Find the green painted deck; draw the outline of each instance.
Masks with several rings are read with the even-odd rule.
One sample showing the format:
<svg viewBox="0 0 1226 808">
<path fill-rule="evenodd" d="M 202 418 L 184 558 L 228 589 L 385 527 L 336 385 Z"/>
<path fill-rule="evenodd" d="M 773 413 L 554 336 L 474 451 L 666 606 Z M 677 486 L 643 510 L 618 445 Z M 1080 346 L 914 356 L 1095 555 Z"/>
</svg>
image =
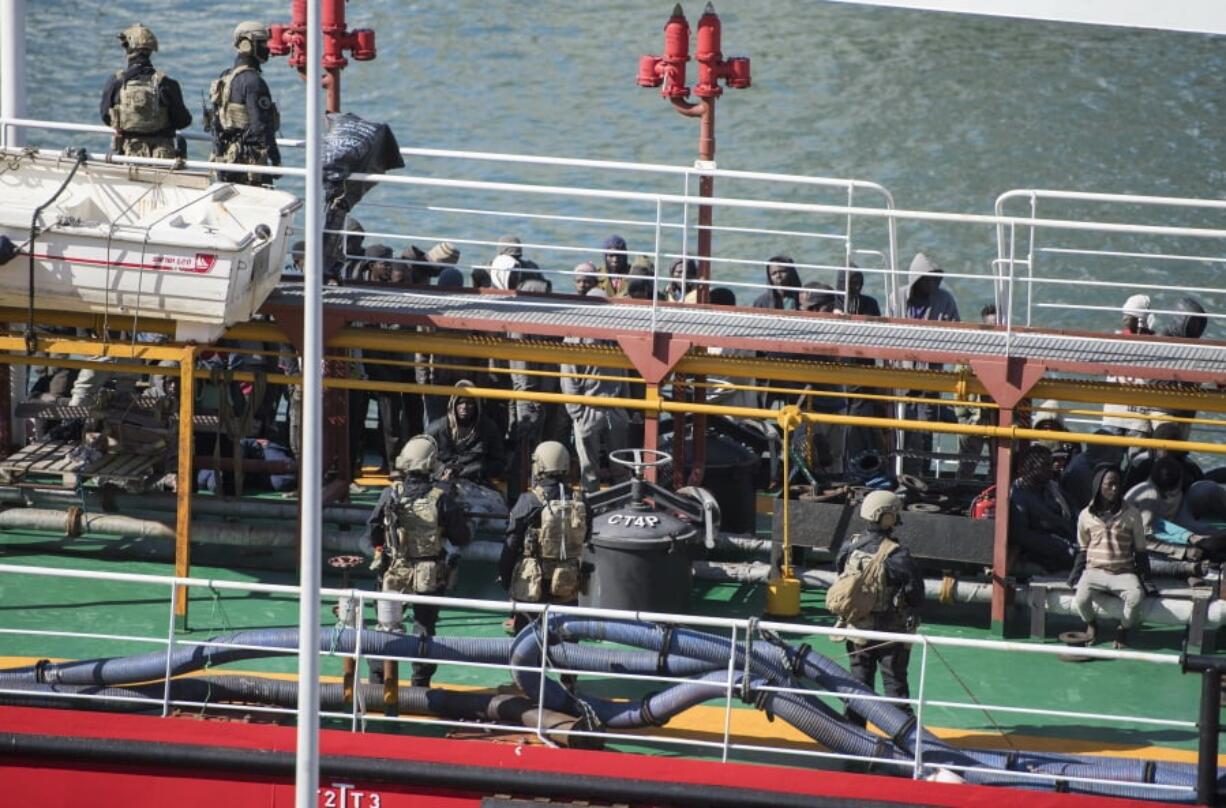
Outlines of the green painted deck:
<svg viewBox="0 0 1226 808">
<path fill-rule="evenodd" d="M 1113 661 L 1076 664 L 1045 656 L 949 648 L 932 650 L 924 699 L 1195 721 L 1200 680 L 1180 674 L 1177 667 Z M 103 639 L 72 639 L 14 635 L 15 629 L 139 635 L 164 641 L 169 627 L 168 587 L 4 575 L 0 580 L 0 657 L 79 658 L 126 655 L 160 649 L 161 645 Z M 1193 760 L 1195 730 L 1012 714 L 992 709 L 965 710 L 925 706 L 924 724 L 958 744 Z M 67 539 L 12 531 L 0 534 L 0 563 L 172 576 L 174 568 L 164 543 L 90 538 Z M 177 635 L 180 640 L 202 640 L 230 630 L 296 626 L 297 602 L 289 596 L 192 589 L 188 630 Z M 296 574 L 256 569 L 276 559 L 267 555 L 215 549 L 197 554 L 192 577 L 296 585 Z M 694 613 L 727 617 L 759 616 L 765 603 L 763 586 L 697 583 L 694 592 Z M 925 608 L 923 632 L 934 635 L 989 639 L 986 605 L 947 607 L 931 604 Z M 441 635 L 503 636 L 502 614 L 452 610 L 443 611 L 437 628 Z M 779 722 L 771 723 L 737 701 L 734 730 L 753 743 L 800 741 Z M 495 581 L 493 565 L 464 562 L 455 596 L 501 600 L 505 596 Z M 693 736 L 719 741 L 723 728 L 723 701 L 718 699 L 679 718 L 674 724 Z M 443 665 L 435 679 L 437 686 L 494 687 L 507 681 L 504 675 L 492 671 Z M 1136 650 L 1177 653 L 1183 632 L 1169 627 L 1146 627 L 1134 639 Z M 663 685 L 584 677 L 580 687 L 606 696 L 631 698 Z M 235 670 L 287 673 L 297 670 L 294 656 L 235 664 Z M 822 593 L 805 593 L 801 621 L 823 626 L 833 622 L 823 608 Z M 807 639 L 816 650 L 846 661 L 843 647 L 820 636 Z M 920 656 L 917 650 L 911 661 L 912 695 L 919 696 Z M 326 658 L 322 667 L 325 676 L 341 675 L 341 659 Z M 1053 616 L 1050 633 L 1076 625 Z M 363 573 L 355 576 L 355 584 L 370 589 L 373 580 Z M 327 574 L 324 585 L 340 587 L 340 575 Z M 664 747 L 663 753 L 679 754 L 677 747 Z M 325 606 L 325 629 L 333 627 Z"/>
</svg>

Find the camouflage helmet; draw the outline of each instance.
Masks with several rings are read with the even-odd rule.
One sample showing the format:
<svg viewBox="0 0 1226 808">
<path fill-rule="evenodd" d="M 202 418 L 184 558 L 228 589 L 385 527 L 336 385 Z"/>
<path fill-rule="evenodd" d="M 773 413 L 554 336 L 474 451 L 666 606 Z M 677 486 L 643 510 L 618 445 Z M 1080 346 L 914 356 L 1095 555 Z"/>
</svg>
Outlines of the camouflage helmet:
<svg viewBox="0 0 1226 808">
<path fill-rule="evenodd" d="M 245 40 L 254 44 L 257 40 L 267 42 L 270 38 L 269 28 L 263 23 L 251 20 L 247 20 L 239 23 L 235 28 L 233 34 L 233 43 L 236 48 L 240 47 L 240 43 Z"/>
<path fill-rule="evenodd" d="M 435 468 L 438 449 L 435 440 L 427 434 L 419 434 L 408 441 L 397 457 L 394 465 L 395 469 L 403 474 L 415 473 L 422 474 L 431 474 Z"/>
<path fill-rule="evenodd" d="M 559 475 L 568 473 L 570 468 L 570 453 L 564 445 L 556 441 L 546 441 L 538 445 L 532 454 L 532 476 L 542 476 Z"/>
<path fill-rule="evenodd" d="M 860 509 L 860 517 L 868 522 L 876 524 L 884 528 L 888 528 L 898 524 L 902 509 L 902 502 L 893 492 L 879 490 L 870 492 L 865 496 Z M 892 516 L 892 520 L 885 518 Z"/>
<path fill-rule="evenodd" d="M 158 51 L 158 41 L 153 32 L 142 24 L 138 22 L 121 31 L 118 37 L 122 46 L 126 52 L 144 51 L 153 52 Z"/>
</svg>

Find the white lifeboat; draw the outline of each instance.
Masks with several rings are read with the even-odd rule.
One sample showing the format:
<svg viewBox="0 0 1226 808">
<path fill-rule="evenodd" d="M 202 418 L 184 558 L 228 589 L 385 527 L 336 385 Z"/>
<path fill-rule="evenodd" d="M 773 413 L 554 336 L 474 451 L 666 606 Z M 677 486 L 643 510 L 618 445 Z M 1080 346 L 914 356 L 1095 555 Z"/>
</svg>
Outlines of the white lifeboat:
<svg viewBox="0 0 1226 808">
<path fill-rule="evenodd" d="M 121 319 L 149 318 L 175 321 L 177 341 L 213 342 L 228 326 L 250 320 L 279 280 L 299 199 L 284 191 L 211 181 L 208 174 L 86 161 L 59 196 L 39 214 L 39 231 L 32 245 L 35 309 L 106 314 Z M 73 160 L 7 150 L 0 166 L 0 233 L 24 249 L 0 269 L 0 306 L 27 307 L 31 226 L 35 211 L 53 197 L 72 169 Z"/>
</svg>

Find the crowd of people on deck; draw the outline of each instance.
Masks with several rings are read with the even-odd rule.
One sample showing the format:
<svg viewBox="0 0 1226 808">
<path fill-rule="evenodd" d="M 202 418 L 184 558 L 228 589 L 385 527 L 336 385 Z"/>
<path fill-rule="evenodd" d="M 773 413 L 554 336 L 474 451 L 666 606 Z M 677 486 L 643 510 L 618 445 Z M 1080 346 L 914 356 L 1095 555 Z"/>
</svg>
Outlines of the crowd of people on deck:
<svg viewBox="0 0 1226 808">
<path fill-rule="evenodd" d="M 386 347 L 352 352 L 334 373 L 388 384 L 387 388 L 348 391 L 350 480 L 381 471 L 392 478 L 368 524 L 376 570 L 386 592 L 445 593 L 456 549 L 472 539 L 456 489 L 463 482 L 487 488 L 502 480 L 511 515 L 498 578 L 515 600 L 573 603 L 586 573 L 577 560 L 592 531 L 585 496 L 627 474 L 608 459 L 618 449 L 643 445 L 642 414 L 599 401 L 644 397 L 643 383 L 606 367 L 395 350 L 397 332 L 411 327 L 418 347 L 429 344 L 430 327 L 385 325 Z M 1090 644 L 1098 640 L 1097 592 L 1121 599 L 1123 616 L 1113 642 L 1122 648 L 1141 619 L 1144 599 L 1157 576 L 1200 584 L 1226 560 L 1226 468 L 1204 469 L 1179 448 L 1076 441 L 1056 401 L 1031 401 L 1017 409 L 1023 426 L 1058 433 L 1053 439 L 1016 442 L 1006 514 L 1013 566 L 1018 575 L 1067 574 Z M 487 260 L 462 269 L 460 248 L 446 241 L 427 248 L 366 243 L 362 225 L 349 216 L 340 250 L 324 271 L 328 284 L 543 295 L 736 307 L 738 286 L 706 280 L 693 257 L 673 257 L 664 273 L 616 233 L 600 241 L 599 258 L 550 272 L 526 256 L 520 237 L 500 237 Z M 301 389 L 264 385 L 263 375 L 299 371 L 300 361 L 261 343 L 224 343 L 200 352 L 199 363 L 212 377 L 198 387 L 198 408 L 216 413 L 219 428 L 196 435 L 197 454 L 290 463 L 300 451 Z M 886 311 L 911 321 L 960 322 L 959 306 L 932 254 L 920 252 L 911 261 L 906 281 L 887 302 L 865 293 L 865 272 L 849 263 L 827 280 L 804 281 L 793 257 L 776 253 L 761 263 L 765 280 L 750 309 L 879 318 Z M 101 119 L 115 130 L 114 152 L 144 158 L 182 159 L 186 154 L 178 132 L 192 124 L 178 84 L 151 65 L 158 39 L 139 23 L 119 34 L 129 64 L 107 79 L 100 104 Z M 281 164 L 275 138 L 280 118 L 259 68 L 269 57 L 269 30 L 247 21 L 234 29 L 235 64 L 210 85 L 205 128 L 214 135 L 213 162 L 256 166 Z M 870 606 L 839 623 L 877 631 L 914 631 L 924 592 L 922 573 L 900 539 L 902 502 L 878 490 L 865 497 L 860 512 L 869 528 L 842 547 L 835 564 L 838 577 L 880 575 Z M 929 476 L 948 455 L 934 452 L 933 432 L 913 430 L 896 435 L 883 429 L 817 422 L 797 432 L 798 460 L 817 482 L 868 484 L 891 478 L 884 459 L 899 455 L 903 474 Z M 845 380 L 789 385 L 743 379 L 712 380 L 707 401 L 766 409 L 796 404 L 813 413 L 876 417 L 889 416 L 888 392 L 855 384 L 855 366 L 876 364 L 872 357 L 830 357 L 811 359 L 846 366 Z M 1149 296 L 1137 293 L 1122 304 L 1118 335 L 1200 339 L 1209 323 L 1203 306 L 1193 297 L 1180 298 L 1160 330 Z M 1188 441 L 1195 412 L 1106 404 L 1095 435 Z M 92 406 L 108 383 L 135 394 L 131 376 L 49 368 L 33 374 L 32 397 Z M 880 666 L 887 695 L 907 699 L 908 645 L 848 641 L 853 674 L 871 686 Z M 997 412 L 973 396 L 951 405 L 929 391 L 906 391 L 900 414 L 914 421 L 993 425 Z M 298 484 L 290 469 L 252 475 L 226 473 L 219 462 L 186 484 L 227 495 L 261 487 L 290 491 Z M 979 435 L 961 435 L 948 478 L 986 488 L 992 479 L 992 441 Z M 472 394 L 473 387 L 571 395 L 564 405 L 529 396 L 509 403 Z M 174 398 L 177 376 L 153 376 L 144 396 Z M 439 608 L 414 605 L 416 630 L 433 635 Z M 792 483 L 779 477 L 777 434 L 759 425 L 771 447 L 772 488 Z M 33 436 L 71 436 L 73 424 L 40 420 Z M 269 184 L 268 176 L 240 169 L 218 174 L 224 181 Z M 990 302 L 979 307 L 979 324 L 997 326 L 999 311 Z M 417 663 L 412 683 L 428 686 L 434 667 Z M 293 245 L 291 272 L 301 273 L 304 243 Z M 395 631 L 403 615 L 390 609 L 379 625 Z M 395 389 L 405 382 L 437 388 L 424 394 Z M 537 342 L 593 343 L 593 338 L 533 338 Z M 1121 385 L 1150 385 L 1146 378 L 1116 377 Z M 255 382 L 233 380 L 234 372 L 254 374 Z"/>
</svg>

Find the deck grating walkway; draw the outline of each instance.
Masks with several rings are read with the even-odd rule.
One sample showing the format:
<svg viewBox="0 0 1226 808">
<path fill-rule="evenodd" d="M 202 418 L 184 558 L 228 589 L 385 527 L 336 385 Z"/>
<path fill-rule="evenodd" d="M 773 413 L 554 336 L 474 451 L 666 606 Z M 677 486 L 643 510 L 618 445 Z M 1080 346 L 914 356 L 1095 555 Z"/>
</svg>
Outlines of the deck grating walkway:
<svg viewBox="0 0 1226 808">
<path fill-rule="evenodd" d="M 662 305 L 655 308 L 655 331 L 693 340 L 696 344 L 727 345 L 734 342 L 743 347 L 813 353 L 816 346 L 834 346 L 840 353 L 893 359 L 912 358 L 922 361 L 964 362 L 967 358 L 1012 356 L 1046 363 L 1054 369 L 1128 369 L 1156 377 L 1177 374 L 1188 378 L 1226 375 L 1226 343 L 1165 340 L 1127 340 L 1105 335 L 1022 331 L 1013 333 L 971 326 L 919 325 L 841 317 L 757 313 L 747 310 L 723 311 L 687 305 Z M 372 289 L 327 287 L 324 291 L 324 306 L 353 320 L 384 318 L 428 319 L 432 325 L 480 330 L 573 335 L 608 338 L 612 335 L 646 335 L 652 332 L 652 308 L 648 305 L 560 298 L 545 300 L 539 298 Z M 268 300 L 271 309 L 301 307 L 303 291 L 300 285 L 281 284 Z"/>
</svg>

